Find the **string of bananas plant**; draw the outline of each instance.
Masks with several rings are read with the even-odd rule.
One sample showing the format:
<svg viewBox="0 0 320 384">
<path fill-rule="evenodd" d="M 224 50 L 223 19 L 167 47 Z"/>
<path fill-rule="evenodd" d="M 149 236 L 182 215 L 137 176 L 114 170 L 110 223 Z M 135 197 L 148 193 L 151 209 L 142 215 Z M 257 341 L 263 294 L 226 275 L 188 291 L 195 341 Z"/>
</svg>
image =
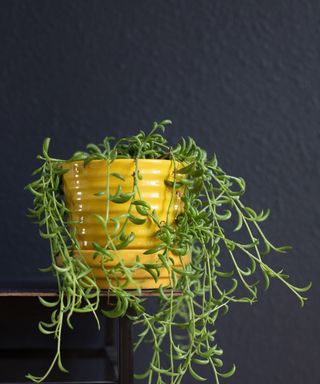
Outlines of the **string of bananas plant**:
<svg viewBox="0 0 320 384">
<path fill-rule="evenodd" d="M 46 335 L 52 335 L 57 343 L 56 353 L 46 373 L 40 376 L 30 374 L 26 377 L 37 383 L 44 382 L 56 364 L 65 373 L 61 357 L 61 338 L 63 326 L 73 328 L 72 319 L 76 313 L 91 313 L 99 324 L 97 313 L 101 301 L 100 288 L 90 266 L 81 255 L 82 251 L 76 233 L 76 224 L 72 219 L 64 198 L 62 183 L 63 176 L 68 170 L 64 165 L 79 160 L 86 166 L 93 160 L 104 160 L 108 167 L 106 189 L 95 193 L 106 200 L 105 215 L 96 215 L 96 219 L 105 230 L 105 244 L 94 243 L 95 257 L 101 257 L 101 265 L 108 288 L 108 293 L 116 299 L 114 306 L 101 312 L 106 316 L 114 319 L 128 314 L 140 331 L 135 344 L 135 351 L 151 343 L 152 350 L 146 372 L 139 372 L 134 376 L 149 384 L 180 384 L 187 373 L 199 382 L 205 380 L 201 373 L 201 366 L 207 365 L 211 367 L 216 384 L 234 374 L 235 366 L 223 371 L 222 350 L 216 343 L 216 322 L 218 317 L 226 313 L 232 303 L 254 303 L 257 298 L 257 288 L 262 276 L 267 290 L 271 279 L 279 279 L 298 299 L 303 307 L 305 299 L 304 294 L 312 285 L 301 288 L 293 285 L 283 271 L 276 271 L 266 263 L 266 255 L 272 252 L 287 252 L 288 246 L 279 247 L 272 244 L 261 229 L 261 223 L 269 217 L 269 211 L 257 212 L 243 203 L 241 198 L 245 191 L 245 182 L 242 178 L 229 175 L 221 169 L 215 155 L 208 159 L 206 151 L 199 147 L 192 138 L 182 138 L 175 147 L 170 146 L 164 136 L 165 127 L 172 123 L 169 119 L 154 124 L 148 135 L 141 130 L 137 135 L 116 140 L 107 136 L 100 145 L 88 144 L 87 150 L 77 152 L 68 160 L 55 159 L 49 155 L 49 137 L 44 141 L 42 154 L 37 157 L 43 163 L 34 172 L 37 178 L 25 187 L 34 195 L 33 208 L 29 210 L 30 217 L 40 226 L 40 236 L 50 242 L 51 261 L 49 267 L 42 271 L 53 273 L 57 280 L 58 294 L 54 302 L 40 297 L 41 304 L 52 309 L 51 322 L 39 321 L 39 330 Z M 172 194 L 169 211 L 178 192 L 184 206 L 172 224 L 168 219 L 160 221 L 155 210 L 141 196 L 141 159 L 166 159 L 171 161 L 174 170 L 172 179 L 165 182 Z M 147 250 L 145 254 L 158 254 L 157 263 L 144 263 L 143 257 L 137 257 L 133 265 L 127 266 L 123 259 L 113 264 L 112 268 L 105 268 L 106 263 L 113 261 L 117 250 L 127 248 L 134 240 L 140 228 L 148 220 L 157 226 L 155 236 L 158 240 L 157 246 Z M 144 269 L 156 282 L 163 267 L 167 270 L 170 277 L 170 287 L 160 286 L 156 288 L 158 295 L 158 306 L 156 311 L 150 312 L 141 288 L 127 289 L 128 285 L 134 284 L 133 274 L 138 269 Z M 135 171 L 132 176 L 132 190 L 124 193 L 120 186 L 115 194 L 110 193 L 110 178 L 124 179 L 123 175 L 110 172 L 110 166 L 118 159 L 135 159 Z M 109 206 L 111 202 L 117 204 L 130 204 L 127 212 L 120 217 L 109 217 Z M 174 258 L 169 255 L 178 256 L 182 267 L 176 268 Z M 128 223 L 135 224 L 136 231 L 127 232 Z M 112 232 L 108 230 L 111 221 L 115 228 Z M 76 250 L 81 257 L 73 257 Z"/>
</svg>

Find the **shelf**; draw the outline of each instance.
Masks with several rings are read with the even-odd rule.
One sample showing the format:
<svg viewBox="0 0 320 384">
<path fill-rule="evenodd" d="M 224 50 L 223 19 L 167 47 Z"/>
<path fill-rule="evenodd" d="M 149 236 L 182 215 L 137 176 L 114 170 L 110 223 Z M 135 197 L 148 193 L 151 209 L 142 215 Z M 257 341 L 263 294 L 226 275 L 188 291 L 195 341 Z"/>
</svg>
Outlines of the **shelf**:
<svg viewBox="0 0 320 384">
<path fill-rule="evenodd" d="M 20 289 L 0 289 L 0 297 L 36 297 L 40 296 L 47 297 L 53 297 L 58 295 L 56 289 L 49 289 L 45 290 L 40 288 L 38 289 L 28 289 L 24 290 Z M 154 290 L 142 290 L 141 297 L 155 297 L 160 296 L 158 292 Z M 100 295 L 101 297 L 116 296 L 107 290 L 101 290 Z M 181 292 L 177 290 L 174 290 L 173 295 L 176 296 L 180 296 Z M 167 293 L 171 293 L 171 289 L 165 289 L 164 292 Z M 133 289 L 132 292 L 136 292 Z M 132 290 L 127 290 L 130 291 Z"/>
</svg>

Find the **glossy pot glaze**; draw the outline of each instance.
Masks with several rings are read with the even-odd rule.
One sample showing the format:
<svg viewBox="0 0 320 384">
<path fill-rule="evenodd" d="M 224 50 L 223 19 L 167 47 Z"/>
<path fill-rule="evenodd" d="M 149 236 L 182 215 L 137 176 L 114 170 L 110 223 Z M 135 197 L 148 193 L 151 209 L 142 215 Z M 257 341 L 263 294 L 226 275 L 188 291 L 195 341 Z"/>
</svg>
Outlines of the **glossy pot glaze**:
<svg viewBox="0 0 320 384">
<path fill-rule="evenodd" d="M 63 165 L 69 171 L 63 175 L 63 182 L 66 205 L 70 211 L 70 219 L 78 223 L 73 226 L 82 252 L 75 253 L 75 257 L 84 257 L 86 261 L 92 268 L 98 284 L 102 288 L 108 288 L 101 265 L 102 261 L 100 257 L 93 258 L 95 251 L 91 243 L 95 242 L 104 247 L 106 243 L 106 231 L 98 220 L 95 215 L 106 216 L 107 200 L 105 195 L 97 196 L 97 192 L 105 192 L 108 178 L 110 194 L 116 194 L 119 184 L 125 194 L 133 190 L 136 165 L 134 159 L 118 159 L 110 164 L 109 177 L 107 162 L 103 160 L 93 160 L 84 167 L 83 161 L 68 162 Z M 165 180 L 172 179 L 174 164 L 169 160 L 139 159 L 138 164 L 140 178 L 138 184 L 140 196 L 136 193 L 136 198 L 145 200 L 156 212 L 160 222 L 166 222 L 168 213 L 168 221 L 171 225 L 182 208 L 181 197 L 181 190 L 172 197 L 172 189 L 165 186 Z M 138 255 L 142 264 L 157 263 L 159 254 L 144 255 L 146 250 L 157 246 L 160 242 L 155 235 L 159 228 L 149 217 L 144 224 L 139 225 L 128 222 L 126 228 L 126 233 L 134 232 L 136 238 L 124 249 L 112 251 L 115 260 L 106 262 L 103 268 L 110 269 L 122 259 L 126 266 L 132 266 Z M 170 285 L 170 278 L 167 270 L 162 268 L 157 283 L 149 273 L 142 269 L 138 269 L 133 274 L 134 282 L 125 287 L 129 289 L 139 287 L 148 289 L 157 287 L 161 285 L 165 287 Z M 128 212 L 130 201 L 120 204 L 109 201 L 109 219 L 107 229 L 107 233 L 111 234 L 114 229 L 114 223 L 110 220 L 115 217 Z M 170 253 L 176 268 L 181 268 L 182 263 L 189 263 L 189 257 L 185 256 L 181 258 Z M 133 205 L 130 212 L 135 216 L 141 217 Z M 126 281 L 119 275 L 114 276 L 123 285 Z M 120 174 L 125 180 L 119 179 L 111 174 Z M 125 219 L 121 219 L 121 225 Z"/>
</svg>

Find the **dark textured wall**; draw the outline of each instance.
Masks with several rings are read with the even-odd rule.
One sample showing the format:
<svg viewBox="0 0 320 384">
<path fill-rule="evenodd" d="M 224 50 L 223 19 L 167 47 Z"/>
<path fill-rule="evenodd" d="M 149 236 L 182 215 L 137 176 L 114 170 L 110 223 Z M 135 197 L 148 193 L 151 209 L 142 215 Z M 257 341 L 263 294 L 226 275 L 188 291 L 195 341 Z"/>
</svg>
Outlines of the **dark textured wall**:
<svg viewBox="0 0 320 384">
<path fill-rule="evenodd" d="M 319 204 L 320 84 L 320 4 L 317 0 L 213 1 L 2 1 L 0 5 L 0 93 L 1 171 L 0 207 L 1 211 L 1 284 L 12 287 L 30 284 L 43 284 L 48 280 L 36 269 L 49 263 L 47 246 L 25 216 L 26 207 L 31 205 L 31 199 L 23 189 L 37 163 L 35 157 L 45 136 L 52 136 L 52 150 L 59 156 L 67 156 L 90 141 L 98 141 L 106 135 L 134 134 L 138 129 L 148 129 L 154 119 L 171 118 L 175 123 L 168 133 L 173 142 L 182 135 L 191 135 L 210 152 L 216 152 L 222 166 L 232 174 L 243 176 L 247 182 L 246 202 L 257 208 L 270 207 L 273 215 L 264 227 L 275 243 L 293 244 L 294 249 L 289 256 L 269 257 L 272 265 L 284 265 L 297 283 L 303 284 L 310 279 L 315 283 L 305 309 L 301 310 L 292 294 L 276 281 L 267 293 L 262 292 L 259 303 L 252 307 L 241 305 L 234 307 L 220 323 L 218 338 L 225 351 L 225 362 L 237 362 L 238 372 L 229 382 L 247 384 L 315 384 L 320 382 L 318 365 L 320 329 L 319 315 Z"/>
</svg>

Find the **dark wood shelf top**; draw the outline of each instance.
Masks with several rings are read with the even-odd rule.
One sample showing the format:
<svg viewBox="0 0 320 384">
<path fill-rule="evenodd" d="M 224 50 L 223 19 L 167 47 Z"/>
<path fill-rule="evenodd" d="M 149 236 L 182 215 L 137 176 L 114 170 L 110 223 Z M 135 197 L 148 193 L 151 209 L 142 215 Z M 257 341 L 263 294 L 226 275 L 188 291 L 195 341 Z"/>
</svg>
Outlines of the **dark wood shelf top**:
<svg viewBox="0 0 320 384">
<path fill-rule="evenodd" d="M 58 295 L 57 290 L 32 289 L 24 290 L 18 289 L 20 290 L 14 289 L 0 289 L 0 297 L 40 297 L 38 296 L 45 297 L 54 297 Z M 142 290 L 141 296 L 146 297 L 156 297 L 160 294 L 155 290 Z M 100 295 L 101 297 L 116 296 L 107 290 L 101 290 Z M 175 289 L 173 293 L 175 297 L 181 295 L 181 292 Z M 165 293 L 171 293 L 171 289 L 164 289 Z"/>
</svg>

